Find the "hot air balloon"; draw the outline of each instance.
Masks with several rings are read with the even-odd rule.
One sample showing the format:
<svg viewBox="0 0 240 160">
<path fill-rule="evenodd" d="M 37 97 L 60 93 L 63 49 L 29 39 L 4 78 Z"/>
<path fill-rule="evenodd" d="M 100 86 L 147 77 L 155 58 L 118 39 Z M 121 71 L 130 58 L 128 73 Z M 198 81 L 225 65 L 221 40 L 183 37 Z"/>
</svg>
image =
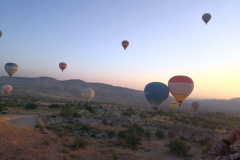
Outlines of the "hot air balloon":
<svg viewBox="0 0 240 160">
<path fill-rule="evenodd" d="M 209 13 L 205 13 L 202 17 L 203 21 L 207 24 L 210 20 L 211 19 L 211 15 Z"/>
<path fill-rule="evenodd" d="M 170 92 L 180 105 L 181 107 L 182 102 L 190 95 L 193 90 L 194 86 L 194 83 L 192 79 L 186 76 L 175 76 L 171 78 L 168 83 L 168 87 Z"/>
<path fill-rule="evenodd" d="M 201 105 L 197 102 L 192 102 L 191 105 L 194 111 L 197 111 L 200 106 Z"/>
<path fill-rule="evenodd" d="M 18 65 L 14 63 L 9 63 L 5 64 L 5 69 L 7 73 L 8 73 L 11 78 L 13 74 L 14 75 L 18 70 Z"/>
<path fill-rule="evenodd" d="M 3 85 L 2 87 L 2 91 L 6 94 L 4 95 L 8 95 L 12 90 L 12 86 L 10 85 Z"/>
<path fill-rule="evenodd" d="M 174 111 L 178 106 L 178 102 L 174 101 L 172 101 L 170 102 L 170 106 Z"/>
<path fill-rule="evenodd" d="M 158 108 L 159 107 L 165 102 L 169 95 L 169 91 L 168 87 L 164 84 L 159 82 L 152 82 L 148 84 L 145 87 L 144 92 L 145 96 L 148 101 L 152 106 L 153 108 L 157 110 Z"/>
<path fill-rule="evenodd" d="M 127 40 L 123 40 L 125 41 L 122 41 L 122 45 L 124 49 L 125 51 L 128 46 L 129 46 L 129 42 Z"/>
<path fill-rule="evenodd" d="M 67 64 L 63 62 L 62 62 L 58 64 L 60 65 L 59 66 L 63 73 L 63 70 L 65 70 L 67 66 Z"/>
<path fill-rule="evenodd" d="M 82 90 L 81 93 L 83 99 L 88 102 L 93 98 L 95 93 L 94 93 L 93 89 L 89 88 L 86 88 Z"/>
<path fill-rule="evenodd" d="M 2 37 L 2 31 L 0 29 L 0 37 Z"/>
</svg>

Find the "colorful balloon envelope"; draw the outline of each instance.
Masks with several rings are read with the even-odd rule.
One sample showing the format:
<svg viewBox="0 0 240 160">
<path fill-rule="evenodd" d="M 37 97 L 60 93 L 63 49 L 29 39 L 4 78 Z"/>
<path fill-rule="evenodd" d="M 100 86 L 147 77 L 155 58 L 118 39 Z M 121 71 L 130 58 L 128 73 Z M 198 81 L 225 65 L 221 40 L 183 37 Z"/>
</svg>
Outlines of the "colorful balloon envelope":
<svg viewBox="0 0 240 160">
<path fill-rule="evenodd" d="M 199 109 L 200 105 L 198 102 L 192 102 L 191 107 L 192 105 L 193 110 L 196 111 Z"/>
<path fill-rule="evenodd" d="M 63 62 L 62 62 L 58 64 L 60 65 L 59 66 L 63 73 L 63 70 L 65 70 L 67 66 L 67 64 Z"/>
<path fill-rule="evenodd" d="M 127 40 L 123 40 L 125 41 L 122 41 L 122 45 L 124 49 L 125 51 L 128 46 L 129 46 L 129 42 Z"/>
<path fill-rule="evenodd" d="M 209 13 L 205 13 L 202 17 L 203 21 L 207 24 L 210 20 L 211 19 L 211 15 Z"/>
<path fill-rule="evenodd" d="M 178 106 L 178 102 L 174 101 L 172 101 L 170 102 L 170 106 L 174 111 Z"/>
<path fill-rule="evenodd" d="M 153 108 L 157 110 L 158 108 L 159 107 L 165 102 L 169 95 L 169 91 L 168 87 L 164 84 L 159 82 L 152 82 L 148 84 L 145 87 L 144 92 L 145 96 L 148 101 L 152 106 Z"/>
<path fill-rule="evenodd" d="M 83 99 L 88 102 L 93 98 L 95 94 L 93 90 L 94 89 L 88 88 L 86 88 L 82 90 L 81 93 Z"/>
<path fill-rule="evenodd" d="M 18 65 L 14 63 L 9 63 L 5 64 L 5 70 L 9 75 L 11 78 L 18 70 Z"/>
<path fill-rule="evenodd" d="M 171 78 L 168 83 L 168 87 L 170 92 L 179 104 L 181 105 L 184 100 L 190 95 L 193 90 L 194 87 L 194 83 L 192 79 L 186 76 L 175 76 Z"/>
<path fill-rule="evenodd" d="M 0 31 L 0 37 L 2 37 L 2 31 Z"/>
<path fill-rule="evenodd" d="M 10 85 L 3 85 L 2 87 L 2 91 L 6 94 L 4 95 L 8 95 L 12 90 L 12 86 Z"/>
</svg>

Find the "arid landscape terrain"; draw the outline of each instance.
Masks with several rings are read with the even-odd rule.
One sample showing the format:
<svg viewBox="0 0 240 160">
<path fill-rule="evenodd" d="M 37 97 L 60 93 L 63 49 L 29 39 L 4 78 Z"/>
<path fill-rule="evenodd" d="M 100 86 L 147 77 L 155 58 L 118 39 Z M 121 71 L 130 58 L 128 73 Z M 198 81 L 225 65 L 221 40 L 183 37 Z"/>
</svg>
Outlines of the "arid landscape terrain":
<svg viewBox="0 0 240 160">
<path fill-rule="evenodd" d="M 65 160 L 70 159 L 111 159 L 115 160 L 120 159 L 138 159 L 149 160 L 160 159 L 164 160 L 179 159 L 197 159 L 195 160 L 205 159 L 206 154 L 210 149 L 213 144 L 225 137 L 228 132 L 236 127 L 240 121 L 240 117 L 231 114 L 231 110 L 239 106 L 239 99 L 225 100 L 203 100 L 199 101 L 204 105 L 195 113 L 190 106 L 190 100 L 185 102 L 182 106 L 173 111 L 169 108 L 169 103 L 173 98 L 169 97 L 165 104 L 157 110 L 153 110 L 146 100 L 142 91 L 133 90 L 104 84 L 94 83 L 87 83 L 80 80 L 58 81 L 52 78 L 16 78 L 0 77 L 0 84 L 8 82 L 15 85 L 13 92 L 7 96 L 1 94 L 0 137 L 0 143 L 3 144 L 0 148 L 0 159 L 29 159 L 50 160 L 61 159 Z M 84 102 L 80 97 L 81 89 L 90 86 L 94 89 L 96 94 L 93 100 L 89 103 Z M 171 144 L 177 143 L 178 139 L 186 147 L 186 151 L 174 152 Z M 216 105 L 220 105 L 219 110 L 212 110 Z M 229 106 L 224 111 L 224 105 Z M 219 104 L 219 101 L 224 102 Z"/>
</svg>

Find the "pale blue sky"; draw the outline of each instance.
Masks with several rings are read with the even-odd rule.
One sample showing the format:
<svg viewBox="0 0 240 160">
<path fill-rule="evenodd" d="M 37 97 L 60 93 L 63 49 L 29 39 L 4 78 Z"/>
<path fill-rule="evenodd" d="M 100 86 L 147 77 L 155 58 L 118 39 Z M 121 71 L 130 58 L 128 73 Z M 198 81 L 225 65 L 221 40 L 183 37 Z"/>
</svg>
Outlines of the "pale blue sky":
<svg viewBox="0 0 240 160">
<path fill-rule="evenodd" d="M 0 0 L 0 30 L 4 33 L 0 40 L 0 76 L 7 76 L 3 66 L 8 62 L 18 63 L 19 71 L 13 76 L 30 77 L 48 76 L 59 80 L 80 79 L 89 82 L 99 82 L 136 89 L 143 90 L 146 84 L 153 81 L 158 81 L 166 84 L 171 77 L 177 75 L 186 75 L 192 78 L 195 83 L 195 89 L 191 97 L 202 98 L 231 98 L 239 96 L 240 84 L 235 80 L 240 78 L 240 44 L 240 0 L 234 0 L 120 0 L 14 0 Z M 212 17 L 211 21 L 206 26 L 201 17 L 205 13 L 210 13 Z M 58 66 L 59 62 L 65 62 L 69 65 L 66 70 L 62 73 Z M 120 43 L 126 39 L 131 43 L 125 52 Z M 225 90 L 219 89 L 224 84 Z"/>
</svg>

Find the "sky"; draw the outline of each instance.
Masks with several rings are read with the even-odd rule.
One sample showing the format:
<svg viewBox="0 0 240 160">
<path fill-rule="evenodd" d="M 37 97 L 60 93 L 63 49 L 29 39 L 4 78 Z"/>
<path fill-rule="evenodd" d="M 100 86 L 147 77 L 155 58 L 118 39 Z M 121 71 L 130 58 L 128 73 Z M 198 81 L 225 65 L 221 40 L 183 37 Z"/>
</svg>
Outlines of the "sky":
<svg viewBox="0 0 240 160">
<path fill-rule="evenodd" d="M 163 0 L 77 0 L 10 0 L 0 0 L 0 29 L 3 34 L 0 40 L 0 76 L 7 76 L 3 66 L 10 61 L 19 65 L 19 71 L 13 76 L 20 77 L 38 77 L 43 76 L 52 77 L 58 80 L 80 79 L 87 82 L 97 82 L 141 90 L 150 82 L 161 82 L 167 85 L 170 78 L 176 75 L 185 75 L 191 77 L 194 82 L 194 89 L 189 98 L 209 99 L 213 98 L 220 99 L 229 99 L 240 96 L 240 44 L 240 0 L 234 0 Z M 212 18 L 207 25 L 202 21 L 203 13 L 210 13 Z M 62 73 L 58 66 L 59 62 L 65 62 L 69 66 Z M 129 40 L 129 46 L 125 51 L 121 45 L 122 40 Z"/>
</svg>

